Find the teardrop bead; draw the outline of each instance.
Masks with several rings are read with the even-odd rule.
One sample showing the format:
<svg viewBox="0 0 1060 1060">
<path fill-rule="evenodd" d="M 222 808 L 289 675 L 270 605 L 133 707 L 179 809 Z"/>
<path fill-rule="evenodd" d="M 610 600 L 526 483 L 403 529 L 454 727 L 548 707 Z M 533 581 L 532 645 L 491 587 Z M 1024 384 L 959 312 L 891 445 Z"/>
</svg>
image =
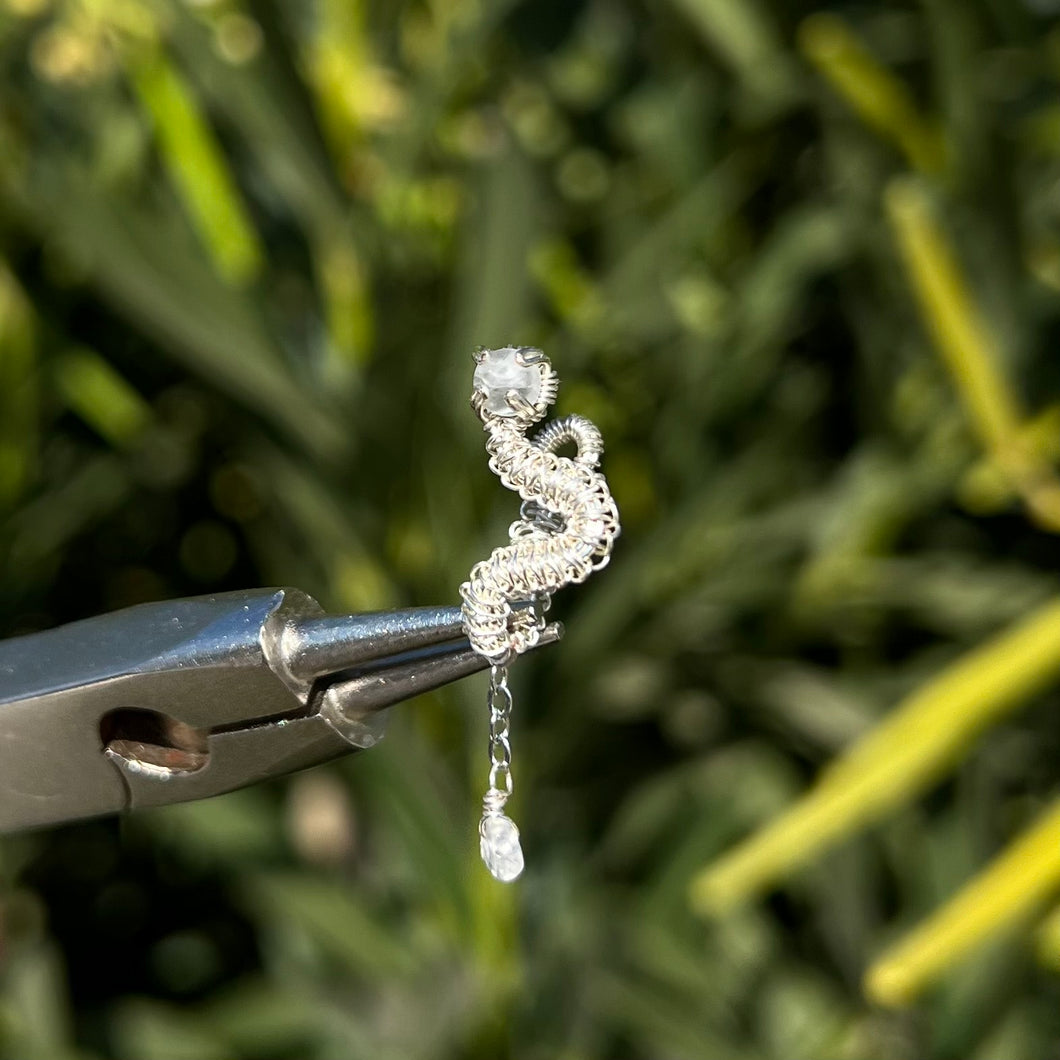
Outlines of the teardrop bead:
<svg viewBox="0 0 1060 1060">
<path fill-rule="evenodd" d="M 501 882 L 512 882 L 523 872 L 524 860 L 519 837 L 519 830 L 512 820 L 502 813 L 488 813 L 483 816 L 480 826 L 480 850 L 483 861 L 492 875 Z"/>
</svg>

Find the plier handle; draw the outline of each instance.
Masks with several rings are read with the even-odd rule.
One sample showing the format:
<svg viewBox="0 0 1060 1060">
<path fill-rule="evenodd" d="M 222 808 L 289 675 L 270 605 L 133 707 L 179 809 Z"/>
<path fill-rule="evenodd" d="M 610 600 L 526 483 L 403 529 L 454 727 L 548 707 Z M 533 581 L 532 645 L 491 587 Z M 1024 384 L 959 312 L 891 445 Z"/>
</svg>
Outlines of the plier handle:
<svg viewBox="0 0 1060 1060">
<path fill-rule="evenodd" d="M 276 588 L 146 604 L 42 632 L 0 642 L 0 833 L 138 808 L 208 797 L 372 746 L 381 738 L 386 707 L 486 668 L 487 661 L 470 649 L 456 606 L 337 616 L 327 615 L 311 597 L 296 589 Z M 556 641 L 563 630 L 555 624 L 542 633 L 541 644 Z"/>
</svg>

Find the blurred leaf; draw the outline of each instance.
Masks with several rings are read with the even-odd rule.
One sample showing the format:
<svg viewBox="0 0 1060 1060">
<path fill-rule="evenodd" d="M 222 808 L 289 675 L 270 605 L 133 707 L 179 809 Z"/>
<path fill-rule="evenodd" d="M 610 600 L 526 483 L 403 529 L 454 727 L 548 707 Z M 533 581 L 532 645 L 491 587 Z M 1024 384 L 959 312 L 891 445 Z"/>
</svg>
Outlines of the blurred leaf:
<svg viewBox="0 0 1060 1060">
<path fill-rule="evenodd" d="M 937 778 L 976 736 L 1049 682 L 1060 667 L 1060 604 L 1052 602 L 952 666 L 909 696 L 888 717 L 826 768 L 813 789 L 773 822 L 702 872 L 693 885 L 693 903 L 704 913 L 721 912 L 753 894 L 832 843 L 914 796 Z"/>
<path fill-rule="evenodd" d="M 790 92 L 794 78 L 769 16 L 757 0 L 674 0 L 675 4 L 686 13 L 693 25 L 721 55 L 746 81 L 751 90 L 775 101 Z"/>
<path fill-rule="evenodd" d="M 198 802 L 184 802 L 145 811 L 129 822 L 129 827 L 136 831 L 147 829 L 156 836 L 158 841 L 178 849 L 191 861 L 242 866 L 266 857 L 274 849 L 280 834 L 280 824 L 272 804 L 261 789 L 250 788 Z"/>
<path fill-rule="evenodd" d="M 1027 445 L 1021 427 L 1023 416 L 1016 397 L 1001 370 L 997 352 L 985 326 L 979 318 L 952 253 L 940 229 L 932 222 L 922 189 L 910 181 L 892 183 L 887 192 L 888 214 L 897 235 L 914 289 L 940 351 L 967 406 L 973 424 L 984 443 L 993 449 L 995 458 L 1027 502 L 1030 512 L 1048 529 L 1060 529 L 1060 481 Z"/>
<path fill-rule="evenodd" d="M 1060 805 L 1053 805 L 993 863 L 946 904 L 875 961 L 866 974 L 866 991 L 878 1003 L 893 1005 L 907 1004 L 930 982 L 949 967 L 958 963 L 970 949 L 1039 910 L 1044 900 L 1060 888 L 1060 851 L 1056 839 L 1060 823 Z"/>
<path fill-rule="evenodd" d="M 49 1058 L 64 1060 L 74 1057 L 72 1024 L 61 956 L 51 943 L 43 942 L 14 953 L 5 961 L 3 981 L 4 992 L 13 1010 L 7 1022 L 6 1047 L 7 1055 L 25 1057 L 29 1060 Z"/>
<path fill-rule="evenodd" d="M 248 877 L 244 884 L 245 900 L 275 923 L 286 923 L 303 932 L 322 952 L 334 955 L 349 971 L 367 978 L 409 976 L 418 966 L 418 957 L 376 921 L 371 911 L 354 894 L 348 884 L 289 873 L 274 873 Z"/>
<path fill-rule="evenodd" d="M 0 510 L 8 507 L 22 493 L 35 469 L 39 415 L 36 368 L 36 338 L 32 308 L 17 281 L 4 264 L 0 261 Z"/>
<path fill-rule="evenodd" d="M 946 160 L 945 145 L 937 128 L 921 116 L 907 87 L 872 56 L 846 24 L 837 16 L 822 13 L 809 17 L 799 28 L 799 44 L 805 55 L 868 123 L 897 145 L 915 168 L 930 174 L 942 171 Z"/>
<path fill-rule="evenodd" d="M 130 77 L 139 99 L 152 120 L 164 160 L 203 241 L 208 248 L 222 277 L 233 282 L 245 282 L 258 272 L 262 263 L 262 250 L 219 147 L 187 86 L 175 68 L 162 53 L 136 55 L 130 62 Z"/>
<path fill-rule="evenodd" d="M 86 348 L 66 350 L 54 363 L 57 387 L 69 406 L 116 447 L 125 447 L 134 441 L 152 421 L 151 408 L 128 383 L 95 352 Z"/>
<path fill-rule="evenodd" d="M 202 1020 L 190 1018 L 184 1011 L 157 1003 L 141 1000 L 126 1002 L 114 1015 L 114 1030 L 118 1056 L 139 1060 L 228 1060 L 231 1055 L 224 1044 L 212 1033 Z"/>
</svg>

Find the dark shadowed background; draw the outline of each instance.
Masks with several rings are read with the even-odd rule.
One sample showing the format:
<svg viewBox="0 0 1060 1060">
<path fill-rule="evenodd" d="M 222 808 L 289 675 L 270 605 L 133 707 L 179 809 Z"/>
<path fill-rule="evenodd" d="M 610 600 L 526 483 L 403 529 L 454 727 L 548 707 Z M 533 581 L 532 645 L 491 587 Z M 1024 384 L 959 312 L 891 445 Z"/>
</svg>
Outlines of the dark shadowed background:
<svg viewBox="0 0 1060 1060">
<path fill-rule="evenodd" d="M 478 862 L 475 822 L 486 771 L 483 677 L 395 709 L 382 746 L 336 765 L 210 801 L 8 838 L 0 847 L 0 1055 L 11 1060 L 413 1060 L 418 1057 L 541 1060 L 1042 1060 L 1060 1055 L 1060 804 L 1050 803 L 1060 785 L 1060 547 L 1060 29 L 1051 0 L 934 0 L 821 4 L 796 0 L 0 0 L 0 634 L 13 635 L 148 600 L 268 584 L 298 585 L 334 611 L 452 602 L 471 565 L 502 539 L 516 505 L 489 472 L 469 397 L 474 345 L 542 345 L 563 377 L 559 408 L 597 421 L 625 527 L 610 569 L 555 602 L 568 638 L 515 667 L 517 806 L 529 867 L 515 887 L 495 885 Z"/>
</svg>

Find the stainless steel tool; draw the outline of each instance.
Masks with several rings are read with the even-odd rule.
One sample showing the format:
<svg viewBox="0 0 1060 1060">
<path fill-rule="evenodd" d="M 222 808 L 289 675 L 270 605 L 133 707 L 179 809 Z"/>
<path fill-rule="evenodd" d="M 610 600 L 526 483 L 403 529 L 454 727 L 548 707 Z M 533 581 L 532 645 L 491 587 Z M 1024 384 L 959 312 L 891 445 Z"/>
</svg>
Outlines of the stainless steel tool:
<svg viewBox="0 0 1060 1060">
<path fill-rule="evenodd" d="M 277 588 L 147 604 L 0 643 L 0 833 L 127 810 L 211 796 L 373 746 L 381 737 L 385 708 L 488 667 L 486 660 L 472 651 L 463 632 L 459 607 L 449 607 L 331 616 L 299 589 Z M 541 644 L 556 641 L 563 631 L 555 624 L 542 633 Z"/>
</svg>

